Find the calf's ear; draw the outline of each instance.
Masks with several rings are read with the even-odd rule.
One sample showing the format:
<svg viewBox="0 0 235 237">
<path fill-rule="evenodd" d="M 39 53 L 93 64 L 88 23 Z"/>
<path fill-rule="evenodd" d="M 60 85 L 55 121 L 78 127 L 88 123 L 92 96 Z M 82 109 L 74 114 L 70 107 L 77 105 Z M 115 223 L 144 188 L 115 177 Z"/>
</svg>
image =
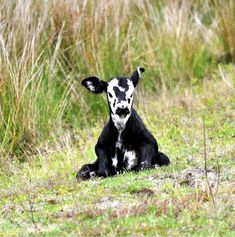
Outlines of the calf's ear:
<svg viewBox="0 0 235 237">
<path fill-rule="evenodd" d="M 130 79 L 131 79 L 135 87 L 136 87 L 137 84 L 139 80 L 140 76 L 140 74 L 144 72 L 145 70 L 145 69 L 141 67 L 137 67 L 137 68 L 132 74 Z"/>
<path fill-rule="evenodd" d="M 106 92 L 107 88 L 107 82 L 103 81 L 96 77 L 89 77 L 85 79 L 80 83 L 85 87 L 85 88 L 94 93 L 97 94 L 104 92 Z"/>
</svg>

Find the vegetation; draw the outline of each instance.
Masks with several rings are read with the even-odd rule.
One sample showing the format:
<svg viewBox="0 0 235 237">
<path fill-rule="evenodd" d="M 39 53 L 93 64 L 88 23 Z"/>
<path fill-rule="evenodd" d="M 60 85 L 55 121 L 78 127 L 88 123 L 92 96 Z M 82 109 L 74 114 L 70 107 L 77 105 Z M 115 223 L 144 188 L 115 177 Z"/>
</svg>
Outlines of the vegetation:
<svg viewBox="0 0 235 237">
<path fill-rule="evenodd" d="M 73 1 L 65 0 L 55 1 L 1 0 L 0 11 L 0 224 L 0 234 L 5 235 L 40 235 L 51 236 L 79 234 L 83 236 L 100 235 L 156 235 L 235 236 L 234 215 L 235 201 L 235 149 L 234 145 L 235 125 L 235 87 L 235 4 L 233 0 L 221 1 L 217 0 L 195 1 L 157 1 L 153 0 L 119 1 L 110 0 L 96 1 Z M 105 96 L 95 96 L 90 94 L 81 87 L 80 82 L 85 76 L 96 75 L 105 80 L 117 75 L 129 75 L 139 65 L 145 67 L 146 71 L 135 95 L 135 105 L 145 123 L 158 140 L 161 150 L 170 156 L 172 163 L 169 167 L 137 173 L 127 173 L 111 178 L 77 183 L 75 179 L 76 172 L 81 165 L 94 160 L 94 145 L 108 116 Z M 203 138 L 203 123 L 206 131 Z"/>
</svg>

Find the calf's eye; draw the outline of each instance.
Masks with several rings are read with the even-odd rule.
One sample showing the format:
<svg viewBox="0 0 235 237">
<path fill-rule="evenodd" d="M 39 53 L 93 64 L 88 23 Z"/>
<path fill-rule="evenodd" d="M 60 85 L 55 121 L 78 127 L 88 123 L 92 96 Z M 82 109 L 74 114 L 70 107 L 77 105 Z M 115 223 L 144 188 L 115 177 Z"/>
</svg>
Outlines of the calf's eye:
<svg viewBox="0 0 235 237">
<path fill-rule="evenodd" d="M 112 98 L 113 97 L 111 93 L 109 91 L 108 93 L 109 97 Z"/>
</svg>

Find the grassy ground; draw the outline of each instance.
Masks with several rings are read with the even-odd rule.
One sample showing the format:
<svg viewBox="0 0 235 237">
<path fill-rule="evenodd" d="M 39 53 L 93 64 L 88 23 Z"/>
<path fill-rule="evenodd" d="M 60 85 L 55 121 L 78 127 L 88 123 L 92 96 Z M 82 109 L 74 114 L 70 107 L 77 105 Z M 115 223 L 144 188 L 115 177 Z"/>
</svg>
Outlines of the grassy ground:
<svg viewBox="0 0 235 237">
<path fill-rule="evenodd" d="M 94 124 L 95 121 L 105 117 L 103 114 L 107 111 L 104 100 L 100 97 L 96 99 L 80 88 L 80 81 L 86 76 L 95 75 L 105 80 L 117 75 L 130 75 L 139 65 L 146 68 L 144 84 L 144 89 L 149 93 L 158 91 L 162 87 L 172 90 L 199 83 L 215 74 L 220 74 L 224 72 L 224 68 L 218 69 L 218 63 L 235 63 L 235 31 L 234 27 L 235 11 L 234 1 L 230 0 L 225 4 L 219 0 L 213 1 L 183 2 L 146 0 L 128 1 L 105 0 L 101 1 L 72 1 L 68 0 L 52 1 L 2 0 L 0 11 L 0 108 L 0 155 L 5 156 L 11 156 L 26 160 L 28 156 L 36 154 L 42 143 L 50 147 L 55 142 L 62 144 L 68 133 L 76 132 L 82 127 Z"/>
<path fill-rule="evenodd" d="M 83 236 L 106 235 L 235 236 L 235 196 L 235 148 L 234 144 L 235 128 L 235 67 L 235 4 L 233 0 L 222 1 L 218 0 L 191 1 L 119 0 L 86 1 L 74 0 L 37 0 L 33 1 L 21 0 L 1 0 L 0 13 L 0 235 L 8 236 L 17 235 L 75 235 L 79 234 Z M 76 173 L 82 165 L 95 160 L 94 146 L 108 115 L 108 108 L 104 96 L 94 96 L 81 87 L 80 82 L 84 77 L 95 75 L 105 80 L 118 75 L 130 75 L 137 66 L 143 66 L 146 70 L 135 94 L 135 107 L 149 129 L 157 139 L 161 150 L 170 156 L 172 164 L 168 167 L 137 173 L 127 173 L 107 179 L 96 179 L 86 182 L 77 183 L 75 179 Z M 207 156 L 207 172 L 205 172 L 205 152 Z M 205 137 L 203 131 L 203 120 L 205 127 Z"/>
<path fill-rule="evenodd" d="M 225 82 L 217 80 L 207 80 L 202 85 L 188 88 L 180 91 L 176 94 L 168 91 L 152 97 L 137 106 L 147 125 L 158 140 L 161 150 L 167 153 L 171 158 L 171 166 L 138 173 L 126 173 L 115 177 L 104 179 L 97 179 L 77 183 L 75 179 L 76 172 L 81 165 L 95 159 L 93 148 L 102 126 L 103 122 L 97 122 L 97 126 L 86 130 L 79 137 L 76 150 L 70 143 L 70 137 L 65 141 L 67 148 L 60 152 L 44 153 L 29 160 L 25 163 L 21 163 L 17 160 L 5 160 L 1 175 L 1 199 L 0 232 L 4 235 L 29 235 L 51 236 L 79 234 L 83 236 L 98 235 L 168 235 L 180 236 L 184 235 L 197 236 L 235 236 L 234 215 L 235 201 L 234 118 L 234 102 L 233 91 Z M 208 162 L 208 180 L 213 193 L 210 193 L 204 176 L 204 148 L 202 122 L 202 115 L 205 115 L 206 138 Z"/>
</svg>

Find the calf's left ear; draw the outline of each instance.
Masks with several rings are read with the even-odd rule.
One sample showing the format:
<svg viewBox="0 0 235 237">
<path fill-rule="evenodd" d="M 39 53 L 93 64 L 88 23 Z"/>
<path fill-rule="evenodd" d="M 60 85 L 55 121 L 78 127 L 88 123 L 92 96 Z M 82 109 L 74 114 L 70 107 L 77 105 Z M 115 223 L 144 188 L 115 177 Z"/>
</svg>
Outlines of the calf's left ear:
<svg viewBox="0 0 235 237">
<path fill-rule="evenodd" d="M 89 77 L 85 79 L 84 79 L 81 84 L 87 89 L 92 92 L 96 94 L 97 94 L 101 93 L 105 91 L 106 93 L 107 87 L 107 82 L 103 81 L 96 77 Z"/>
<path fill-rule="evenodd" d="M 145 69 L 141 67 L 137 67 L 137 68 L 132 74 L 130 79 L 131 79 L 134 85 L 135 86 L 136 86 L 139 80 L 140 76 L 140 74 L 144 72 L 145 70 Z"/>
</svg>

